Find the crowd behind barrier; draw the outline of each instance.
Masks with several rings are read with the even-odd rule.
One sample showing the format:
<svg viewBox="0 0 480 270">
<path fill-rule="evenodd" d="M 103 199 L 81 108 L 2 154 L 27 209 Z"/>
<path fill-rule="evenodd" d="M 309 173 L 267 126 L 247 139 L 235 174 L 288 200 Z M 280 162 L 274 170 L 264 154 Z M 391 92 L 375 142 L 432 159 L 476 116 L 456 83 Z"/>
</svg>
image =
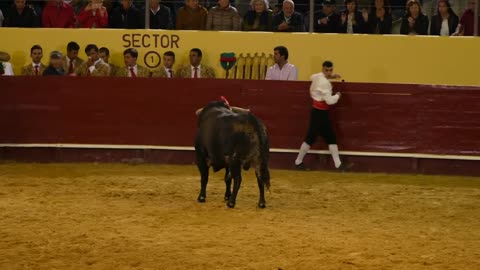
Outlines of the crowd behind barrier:
<svg viewBox="0 0 480 270">
<path fill-rule="evenodd" d="M 306 0 L 282 0 L 278 1 L 256 0 L 237 0 L 231 3 L 227 0 L 210 1 L 206 0 L 165 1 L 155 0 L 148 0 L 148 8 L 151 12 L 145 13 L 146 2 L 129 0 L 36 0 L 32 1 L 20 0 L 10 1 L 0 1 L 0 26 L 9 27 L 85 28 L 102 28 L 143 29 L 147 20 L 147 28 L 154 29 L 245 31 L 303 32 L 309 30 L 309 6 Z M 460 0 L 452 2 L 445 0 L 432 0 L 427 5 L 427 1 L 417 0 L 322 0 L 315 3 L 314 9 L 313 32 L 324 33 L 404 34 L 435 35 L 449 36 L 454 35 L 473 36 L 474 30 L 475 0 Z"/>
</svg>

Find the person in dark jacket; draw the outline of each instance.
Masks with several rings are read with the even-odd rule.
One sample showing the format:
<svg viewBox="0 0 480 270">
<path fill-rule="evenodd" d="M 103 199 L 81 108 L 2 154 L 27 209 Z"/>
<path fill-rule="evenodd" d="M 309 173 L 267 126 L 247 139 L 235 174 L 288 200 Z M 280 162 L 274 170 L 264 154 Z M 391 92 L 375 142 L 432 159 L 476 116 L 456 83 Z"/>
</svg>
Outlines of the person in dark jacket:
<svg viewBox="0 0 480 270">
<path fill-rule="evenodd" d="M 170 10 L 167 6 L 160 4 L 160 0 L 150 0 L 150 29 L 173 29 L 173 24 L 172 15 Z"/>
<path fill-rule="evenodd" d="M 369 13 L 365 13 L 363 14 L 367 22 L 368 28 L 368 33 L 375 34 L 391 34 L 392 30 L 392 17 L 391 8 L 390 4 L 388 0 L 374 0 L 371 5 Z"/>
<path fill-rule="evenodd" d="M 33 9 L 26 5 L 26 0 L 15 0 L 14 5 L 10 7 L 5 15 L 5 19 L 4 26 L 7 27 L 21 27 L 26 28 L 39 27 L 40 25 L 39 23 L 40 21 L 37 15 Z"/>
<path fill-rule="evenodd" d="M 272 31 L 273 25 L 272 27 L 273 17 L 272 11 L 269 9 L 269 5 L 267 0 L 252 0 L 251 5 L 252 9 L 248 11 L 245 15 L 243 19 L 242 30 L 245 31 Z"/>
<path fill-rule="evenodd" d="M 368 31 L 367 23 L 364 19 L 364 17 L 360 11 L 358 11 L 358 7 L 357 0 L 345 0 L 345 10 L 341 12 L 341 33 L 367 33 Z"/>
<path fill-rule="evenodd" d="M 121 6 L 114 9 L 110 19 L 110 28 L 136 29 L 140 29 L 144 28 L 144 20 L 143 16 L 142 11 L 137 8 L 132 4 L 133 0 L 121 0 Z"/>
<path fill-rule="evenodd" d="M 303 21 L 303 15 L 295 11 L 295 6 L 293 0 L 284 0 L 282 6 L 282 11 L 278 14 L 273 17 L 273 30 L 280 32 L 305 32 L 305 25 Z"/>
<path fill-rule="evenodd" d="M 411 35 L 428 35 L 428 31 L 429 21 L 428 17 L 422 13 L 422 8 L 420 2 L 417 0 L 409 0 L 407 3 L 407 9 L 406 14 L 403 18 L 400 30 L 400 34 Z"/>
<path fill-rule="evenodd" d="M 335 12 L 335 4 L 336 4 L 335 0 L 324 0 L 322 4 L 321 10 L 315 14 L 314 19 L 314 31 L 320 33 L 336 33 L 341 32 L 341 19 L 339 14 Z"/>
<path fill-rule="evenodd" d="M 432 17 L 431 22 L 430 31 L 430 35 L 450 36 L 454 33 L 459 23 L 459 19 L 452 9 L 449 0 L 439 0 L 437 8 L 437 14 Z"/>
<path fill-rule="evenodd" d="M 50 62 L 48 67 L 44 70 L 43 75 L 44 76 L 65 76 L 66 74 L 64 69 L 63 68 L 63 58 L 62 54 L 58 51 L 54 51 L 50 53 Z"/>
</svg>

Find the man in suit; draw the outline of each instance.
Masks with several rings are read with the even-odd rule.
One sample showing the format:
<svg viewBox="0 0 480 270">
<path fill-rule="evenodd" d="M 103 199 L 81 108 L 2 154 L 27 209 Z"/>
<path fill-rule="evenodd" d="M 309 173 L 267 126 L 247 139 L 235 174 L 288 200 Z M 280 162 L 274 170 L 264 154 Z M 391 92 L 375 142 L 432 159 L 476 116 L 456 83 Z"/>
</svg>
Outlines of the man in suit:
<svg viewBox="0 0 480 270">
<path fill-rule="evenodd" d="M 148 68 L 142 66 L 137 64 L 138 52 L 136 49 L 132 48 L 128 48 L 123 53 L 124 57 L 125 67 L 118 70 L 117 75 L 119 77 L 129 77 L 133 78 L 142 77 L 150 77 L 150 72 Z"/>
<path fill-rule="evenodd" d="M 197 48 L 193 48 L 190 52 L 189 57 L 190 61 L 190 65 L 183 67 L 177 71 L 178 77 L 183 78 L 215 78 L 214 69 L 208 66 L 201 64 L 202 56 L 202 51 Z"/>
<path fill-rule="evenodd" d="M 168 51 L 164 53 L 163 58 L 163 66 L 156 70 L 152 73 L 152 77 L 173 78 L 177 75 L 173 73 L 173 67 L 175 60 L 175 55 L 173 51 Z"/>
<path fill-rule="evenodd" d="M 42 76 L 43 73 L 47 66 L 42 63 L 41 62 L 43 55 L 43 50 L 41 46 L 39 45 L 33 45 L 31 49 L 31 53 L 32 63 L 22 67 L 21 74 L 23 76 Z"/>
<path fill-rule="evenodd" d="M 49 65 L 45 70 L 43 73 L 43 76 L 66 76 L 65 71 L 63 67 L 64 65 L 64 57 L 62 57 L 62 54 L 58 51 L 54 51 L 50 53 L 50 61 Z"/>
<path fill-rule="evenodd" d="M 64 65 L 63 69 L 67 72 L 67 75 L 74 76 L 75 76 L 75 69 L 79 67 L 84 61 L 80 58 L 78 57 L 78 53 L 80 49 L 80 47 L 77 43 L 72 41 L 67 44 L 67 54 L 64 58 Z"/>
<path fill-rule="evenodd" d="M 103 61 L 109 65 L 110 69 L 109 77 L 110 76 L 115 76 L 117 73 L 119 69 L 119 67 L 109 62 L 109 49 L 105 47 L 101 47 L 99 50 L 99 56 Z"/>
<path fill-rule="evenodd" d="M 99 50 L 97 46 L 93 44 L 86 45 L 85 52 L 88 56 L 88 60 L 80 65 L 75 71 L 76 75 L 81 76 L 109 76 L 110 72 L 110 66 L 104 62 L 99 56 Z"/>
</svg>

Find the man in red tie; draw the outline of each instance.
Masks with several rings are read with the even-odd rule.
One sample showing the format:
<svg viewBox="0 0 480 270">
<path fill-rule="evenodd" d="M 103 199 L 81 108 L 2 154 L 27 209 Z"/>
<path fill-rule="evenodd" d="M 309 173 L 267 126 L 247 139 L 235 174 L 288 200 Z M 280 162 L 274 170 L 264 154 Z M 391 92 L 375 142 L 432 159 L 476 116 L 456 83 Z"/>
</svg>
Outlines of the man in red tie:
<svg viewBox="0 0 480 270">
<path fill-rule="evenodd" d="M 202 51 L 197 48 L 192 48 L 189 55 L 190 62 L 190 66 L 186 66 L 182 67 L 178 72 L 177 70 L 178 77 L 183 78 L 215 78 L 215 74 L 214 69 L 206 65 L 201 64 L 202 58 Z"/>
<path fill-rule="evenodd" d="M 46 66 L 42 63 L 41 62 L 43 55 L 43 50 L 41 46 L 39 45 L 33 45 L 31 49 L 31 53 L 32 63 L 22 67 L 21 74 L 23 76 L 42 76 L 43 72 L 46 68 Z"/>
<path fill-rule="evenodd" d="M 152 77 L 171 78 L 177 77 L 174 71 L 173 70 L 173 66 L 175 62 L 175 53 L 172 51 L 168 51 L 163 54 L 163 65 L 152 73 Z"/>
<path fill-rule="evenodd" d="M 77 43 L 72 41 L 67 44 L 67 54 L 64 58 L 64 69 L 67 73 L 67 75 L 71 76 L 75 76 L 75 69 L 81 65 L 84 61 L 80 58 L 78 57 L 78 53 L 80 49 L 80 47 Z"/>
<path fill-rule="evenodd" d="M 150 72 L 147 68 L 137 64 L 138 52 L 136 49 L 132 48 L 128 48 L 123 52 L 124 58 L 125 68 L 122 68 L 118 71 L 117 76 L 120 77 L 128 77 L 132 78 L 143 77 L 150 77 Z"/>
<path fill-rule="evenodd" d="M 98 47 L 94 44 L 88 44 L 85 49 L 85 52 L 88 58 L 88 60 L 80 65 L 76 70 L 76 75 L 81 76 L 109 76 L 110 72 L 110 66 L 103 61 L 99 55 L 99 51 Z"/>
</svg>

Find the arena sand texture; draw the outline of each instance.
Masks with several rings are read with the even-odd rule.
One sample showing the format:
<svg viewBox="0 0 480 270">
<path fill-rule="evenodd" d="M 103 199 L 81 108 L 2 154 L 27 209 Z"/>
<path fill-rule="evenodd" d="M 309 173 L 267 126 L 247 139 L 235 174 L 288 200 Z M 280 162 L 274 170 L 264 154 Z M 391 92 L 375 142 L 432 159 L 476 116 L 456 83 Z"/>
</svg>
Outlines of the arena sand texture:
<svg viewBox="0 0 480 270">
<path fill-rule="evenodd" d="M 99 164 L 28 164 L 2 163 L 0 167 L 0 269 L 263 269 L 480 269 L 480 178 L 316 172 L 304 172 L 272 170 L 272 192 L 267 194 L 267 209 L 257 209 L 258 189 L 252 170 L 245 174 L 235 209 L 227 209 L 223 200 L 224 188 L 223 173 L 212 174 L 207 191 L 207 204 L 196 203 L 199 187 L 199 175 L 195 166 Z"/>
</svg>

